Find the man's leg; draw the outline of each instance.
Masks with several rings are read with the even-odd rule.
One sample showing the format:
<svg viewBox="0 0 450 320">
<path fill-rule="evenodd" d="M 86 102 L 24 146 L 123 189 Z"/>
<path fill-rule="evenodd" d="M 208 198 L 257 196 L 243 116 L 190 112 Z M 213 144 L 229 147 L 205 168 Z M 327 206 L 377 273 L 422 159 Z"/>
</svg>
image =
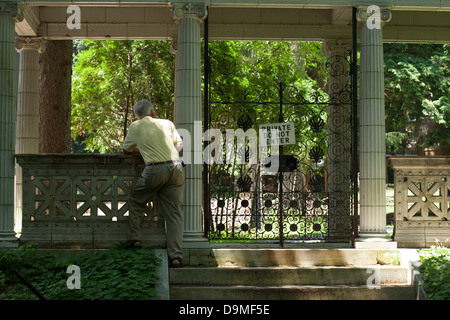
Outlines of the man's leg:
<svg viewBox="0 0 450 320">
<path fill-rule="evenodd" d="M 145 215 L 145 210 L 147 203 L 154 199 L 157 188 L 160 179 L 155 169 L 146 167 L 144 170 L 140 178 L 136 182 L 130 195 L 129 200 L 129 224 L 128 239 L 131 241 L 141 241 L 142 236 L 140 227 Z"/>
<path fill-rule="evenodd" d="M 166 225 L 167 249 L 169 261 L 177 258 L 182 259 L 183 257 L 182 247 L 183 229 L 184 231 L 182 206 L 184 193 L 184 181 L 185 179 L 184 172 L 181 165 L 171 165 L 169 170 L 171 171 L 171 177 L 165 185 L 158 193 L 158 209 L 163 212 Z"/>
</svg>

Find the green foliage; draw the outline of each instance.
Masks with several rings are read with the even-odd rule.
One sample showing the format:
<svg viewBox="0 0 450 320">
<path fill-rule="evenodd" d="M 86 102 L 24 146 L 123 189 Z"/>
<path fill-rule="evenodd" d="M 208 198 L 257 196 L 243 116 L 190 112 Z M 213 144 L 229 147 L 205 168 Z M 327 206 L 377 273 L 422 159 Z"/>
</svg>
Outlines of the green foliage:
<svg viewBox="0 0 450 320">
<path fill-rule="evenodd" d="M 445 149 L 450 147 L 450 45 L 426 44 L 385 44 L 384 48 L 385 68 L 386 129 L 388 133 L 397 133 L 396 138 L 416 140 L 420 147 L 424 148 L 431 147 L 440 147 Z M 387 146 L 398 153 L 401 147 L 397 140 L 394 143 Z"/>
<path fill-rule="evenodd" d="M 83 41 L 74 48 L 75 54 L 72 82 L 72 137 L 82 136 L 88 149 L 92 151 L 96 150 L 102 153 L 120 151 L 128 128 L 134 116 L 132 108 L 136 102 L 142 99 L 149 99 L 154 103 L 157 116 L 163 118 L 171 118 L 173 114 L 174 70 L 174 57 L 170 52 L 170 43 L 166 41 L 130 41 Z"/>
<path fill-rule="evenodd" d="M 420 267 L 420 271 L 424 277 L 425 281 L 425 291 L 429 299 L 434 300 L 450 300 L 450 249 L 441 245 L 436 246 L 432 246 L 428 249 L 420 250 L 419 253 L 420 259 L 422 263 Z"/>
<path fill-rule="evenodd" d="M 174 55 L 170 53 L 170 43 L 166 41 L 75 41 L 74 46 L 74 62 L 72 86 L 72 138 L 81 137 L 88 150 L 102 153 L 120 151 L 127 129 L 133 118 L 132 106 L 140 99 L 149 99 L 155 104 L 157 117 L 172 119 L 173 115 L 174 69 Z M 312 88 L 322 88 L 326 80 L 325 56 L 321 53 L 321 44 L 317 42 L 228 41 L 210 42 L 211 55 L 226 55 L 236 62 L 233 67 L 213 59 L 211 63 L 213 69 L 233 71 L 232 76 L 215 74 L 211 82 L 211 92 L 221 91 L 219 86 L 226 88 L 228 94 L 239 97 L 245 94 L 248 99 L 255 101 L 260 98 L 261 88 L 275 85 L 282 81 L 292 86 L 302 94 L 310 93 Z M 259 105 L 255 111 L 264 122 L 277 122 L 277 112 Z M 300 123 L 299 119 L 289 119 Z"/>
<path fill-rule="evenodd" d="M 0 249 L 0 289 L 5 286 L 9 282 L 14 280 L 13 271 L 19 269 L 25 259 L 34 253 L 34 249 L 32 248 L 32 244 L 28 244 L 16 249 Z"/>
<path fill-rule="evenodd" d="M 87 149 L 103 153 L 120 151 L 127 129 L 133 118 L 132 106 L 139 100 L 145 98 L 154 101 L 158 117 L 173 119 L 174 56 L 170 51 L 170 43 L 166 41 L 75 41 L 74 46 L 74 60 L 72 94 L 72 138 L 82 137 Z M 431 147 L 450 148 L 450 45 L 424 44 L 384 44 L 387 152 L 402 153 L 408 140 L 415 140 L 421 148 Z M 228 98 L 252 101 L 274 97 L 277 90 L 267 90 L 262 94 L 261 89 L 272 87 L 282 81 L 300 96 L 309 97 L 317 88 L 326 94 L 327 71 L 326 56 L 321 53 L 321 42 L 251 41 L 210 41 L 211 68 L 220 72 L 212 73 L 210 92 L 212 100 Z M 278 122 L 277 105 L 258 105 L 254 111 L 260 123 Z M 300 125 L 305 121 L 286 106 L 285 117 L 296 124 L 298 132 L 307 133 Z M 308 137 L 304 134 L 298 134 L 300 146 L 309 143 Z M 217 60 L 218 56 L 229 58 Z"/>
<path fill-rule="evenodd" d="M 393 153 L 399 150 L 403 147 L 403 144 L 404 140 L 408 137 L 407 133 L 403 132 L 387 132 L 385 138 L 386 136 L 386 152 L 389 153 Z"/>
<path fill-rule="evenodd" d="M 241 125 L 238 120 L 247 117 L 251 120 L 253 127 L 257 132 L 259 124 L 274 123 L 280 122 L 279 87 L 283 82 L 283 98 L 293 104 L 285 103 L 283 107 L 283 121 L 295 123 L 296 145 L 285 147 L 285 153 L 291 153 L 297 155 L 301 159 L 306 158 L 305 150 L 309 150 L 313 146 L 320 146 L 323 151 L 327 149 L 326 129 L 319 133 L 313 133 L 308 122 L 312 115 L 320 116 L 326 124 L 327 116 L 328 98 L 326 92 L 326 85 L 328 72 L 326 64 L 327 58 L 322 52 L 322 46 L 320 42 L 255 41 L 212 41 L 209 45 L 211 62 L 210 93 L 212 126 L 223 132 L 227 129 L 238 129 Z M 301 107 L 294 103 L 305 102 Z M 314 103 L 317 99 L 321 104 Z"/>
<path fill-rule="evenodd" d="M 401 256 L 400 252 L 393 252 L 387 251 L 382 254 L 384 263 L 391 265 L 400 265 L 401 257 Z"/>
<path fill-rule="evenodd" d="M 160 262 L 152 249 L 135 250 L 117 249 L 107 250 L 84 256 L 60 257 L 48 254 L 39 254 L 35 251 L 30 252 L 29 248 L 21 248 L 16 250 L 0 250 L 0 300 L 19 300 L 38 299 L 33 293 L 15 278 L 11 271 L 16 268 L 48 300 L 147 300 L 158 299 L 155 287 L 157 279 L 155 268 Z M 67 281 L 71 274 L 66 272 L 69 265 L 77 265 L 81 272 L 81 289 L 67 289 Z M 7 261 L 14 261 L 13 265 L 5 268 Z"/>
<path fill-rule="evenodd" d="M 325 66 L 326 57 L 321 51 L 322 47 L 320 42 L 254 41 L 213 41 L 209 43 L 212 70 L 218 70 L 218 73 L 213 73 L 214 79 L 210 82 L 214 86 L 221 82 L 229 86 L 230 83 L 234 83 L 244 90 L 253 90 L 253 93 L 258 93 L 255 89 L 263 87 L 268 87 L 280 81 L 290 84 L 298 84 L 311 81 L 315 84 L 320 82 L 323 86 L 323 79 L 327 74 Z M 214 57 L 228 57 L 228 59 L 222 59 L 218 60 Z M 239 91 L 233 94 L 239 94 Z"/>
</svg>

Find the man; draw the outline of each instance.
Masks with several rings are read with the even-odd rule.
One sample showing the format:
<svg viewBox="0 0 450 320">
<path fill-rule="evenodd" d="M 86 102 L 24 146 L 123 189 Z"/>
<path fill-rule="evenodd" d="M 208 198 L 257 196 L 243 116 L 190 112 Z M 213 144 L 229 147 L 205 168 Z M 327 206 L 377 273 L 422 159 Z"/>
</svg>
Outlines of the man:
<svg viewBox="0 0 450 320">
<path fill-rule="evenodd" d="M 182 267 L 182 247 L 183 225 L 182 205 L 184 189 L 185 175 L 179 153 L 182 149 L 182 140 L 173 123 L 165 119 L 155 119 L 153 105 L 149 100 L 140 100 L 134 107 L 134 113 L 138 119 L 131 124 L 123 145 L 124 153 L 140 152 L 146 164 L 140 177 L 135 184 L 130 196 L 129 229 L 130 248 L 141 248 L 141 232 L 140 225 L 144 216 L 144 210 L 148 202 L 156 198 L 156 209 L 162 211 L 166 224 L 167 250 L 171 267 Z"/>
</svg>

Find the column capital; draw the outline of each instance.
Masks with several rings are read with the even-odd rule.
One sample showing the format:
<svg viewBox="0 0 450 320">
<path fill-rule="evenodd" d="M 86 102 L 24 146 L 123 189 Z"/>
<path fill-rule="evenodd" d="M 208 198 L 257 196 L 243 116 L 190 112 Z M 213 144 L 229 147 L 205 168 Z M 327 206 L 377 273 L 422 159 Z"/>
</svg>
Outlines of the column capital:
<svg viewBox="0 0 450 320">
<path fill-rule="evenodd" d="M 42 53 L 45 49 L 45 41 L 43 38 L 35 37 L 16 37 L 16 50 L 19 51 L 26 49 L 36 50 L 40 53 Z"/>
<path fill-rule="evenodd" d="M 170 41 L 170 50 L 171 54 L 176 54 L 178 50 L 178 37 L 176 36 L 177 37 L 173 37 Z"/>
<path fill-rule="evenodd" d="M 186 3 L 176 3 L 173 7 L 172 12 L 173 18 L 177 20 L 180 20 L 187 15 L 192 16 L 202 21 L 205 19 L 208 13 L 207 12 L 206 5 L 204 4 Z"/>
<path fill-rule="evenodd" d="M 371 5 L 373 6 L 363 7 L 358 7 L 356 14 L 356 19 L 360 22 L 364 22 L 368 21 L 369 18 L 373 17 L 373 19 L 379 19 L 380 23 L 384 24 L 385 23 L 390 21 L 392 17 L 392 13 L 390 9 L 385 7 L 379 7 L 375 5 Z"/>
<path fill-rule="evenodd" d="M 5 1 L 0 1 L 0 15 L 3 14 L 9 15 L 14 18 L 21 21 L 23 18 L 22 9 L 21 5 L 17 2 Z"/>
<path fill-rule="evenodd" d="M 338 51 L 339 52 L 349 52 L 352 50 L 353 44 L 351 39 L 325 39 L 323 42 L 322 48 L 322 52 L 326 55 L 330 55 L 334 52 Z"/>
</svg>

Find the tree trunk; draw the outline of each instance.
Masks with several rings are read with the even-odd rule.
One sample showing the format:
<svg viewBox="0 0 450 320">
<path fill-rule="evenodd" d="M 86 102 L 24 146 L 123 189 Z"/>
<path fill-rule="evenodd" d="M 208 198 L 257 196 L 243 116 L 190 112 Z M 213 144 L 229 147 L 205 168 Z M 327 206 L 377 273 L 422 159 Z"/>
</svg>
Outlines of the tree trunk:
<svg viewBox="0 0 450 320">
<path fill-rule="evenodd" d="M 46 42 L 46 46 L 45 51 L 41 54 L 39 59 L 40 67 L 39 86 L 40 84 L 40 98 L 39 103 L 40 113 L 39 136 L 40 136 L 39 149 L 39 153 L 70 153 L 71 149 L 71 84 L 72 62 L 72 40 L 51 40 Z"/>
</svg>

